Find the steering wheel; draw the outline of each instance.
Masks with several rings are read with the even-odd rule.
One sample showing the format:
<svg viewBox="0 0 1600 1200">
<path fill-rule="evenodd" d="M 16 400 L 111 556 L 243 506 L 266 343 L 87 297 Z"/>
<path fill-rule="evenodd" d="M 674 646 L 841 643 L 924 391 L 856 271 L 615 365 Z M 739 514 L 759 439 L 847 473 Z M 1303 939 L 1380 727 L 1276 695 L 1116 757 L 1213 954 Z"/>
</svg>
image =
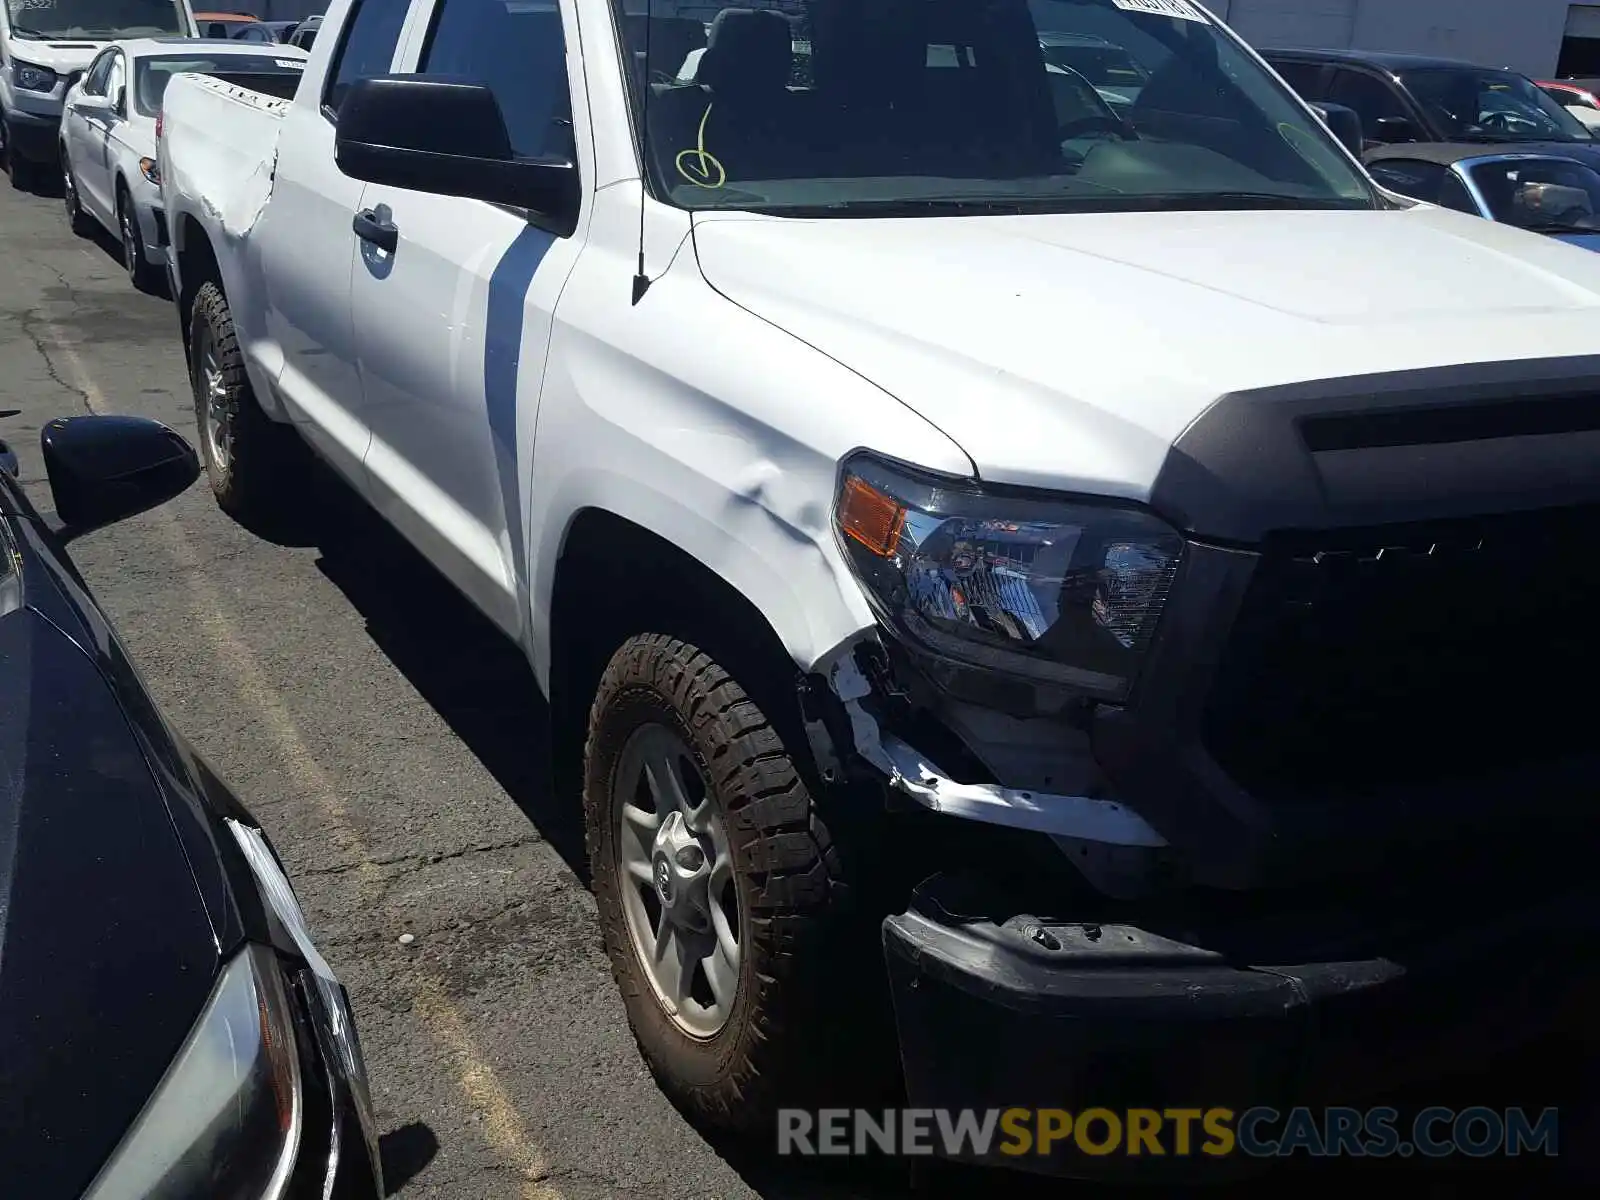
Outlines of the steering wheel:
<svg viewBox="0 0 1600 1200">
<path fill-rule="evenodd" d="M 1480 114 L 1478 124 L 1480 128 L 1490 133 L 1511 134 L 1517 132 L 1519 128 L 1533 128 L 1535 123 L 1506 111 L 1494 111 Z"/>
<path fill-rule="evenodd" d="M 1110 133 L 1124 140 L 1138 140 L 1137 131 L 1127 122 L 1113 115 L 1105 114 L 1093 114 L 1058 126 L 1058 136 L 1063 142 L 1095 133 Z"/>
</svg>

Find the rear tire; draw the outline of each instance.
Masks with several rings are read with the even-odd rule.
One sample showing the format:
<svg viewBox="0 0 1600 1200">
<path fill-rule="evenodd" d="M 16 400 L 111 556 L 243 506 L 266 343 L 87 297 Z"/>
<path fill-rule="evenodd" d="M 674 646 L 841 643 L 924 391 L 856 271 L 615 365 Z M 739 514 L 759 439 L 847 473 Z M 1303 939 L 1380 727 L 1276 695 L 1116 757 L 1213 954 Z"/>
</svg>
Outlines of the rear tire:
<svg viewBox="0 0 1600 1200">
<path fill-rule="evenodd" d="M 590 867 L 606 947 L 640 1052 L 665 1092 L 702 1123 L 736 1133 L 772 1135 L 779 1107 L 819 1106 L 829 1100 L 884 1098 L 887 1080 L 852 1034 L 872 1034 L 880 1051 L 885 1043 L 872 1015 L 884 971 L 874 929 L 854 913 L 842 856 L 780 734 L 742 686 L 705 652 L 664 634 L 643 634 L 623 644 L 604 672 L 592 707 L 585 756 L 584 802 Z M 664 943 L 660 930 L 676 911 L 659 881 L 664 858 L 680 854 L 661 831 L 674 829 L 672 816 L 661 819 L 656 782 L 671 766 L 675 763 L 678 797 L 699 813 L 695 831 L 720 821 L 721 835 L 701 839 L 706 863 L 732 859 L 721 885 L 711 867 L 711 894 L 733 893 L 737 920 L 710 918 L 712 943 Z M 661 969 L 646 964 L 653 928 L 655 945 L 670 945 L 660 961 L 688 962 L 686 975 L 703 983 L 702 998 L 674 1005 L 661 984 Z M 713 962 L 692 949 L 675 958 L 679 944 L 713 945 L 726 926 L 735 926 L 738 964 L 715 972 L 738 982 L 730 1000 L 722 1001 L 712 980 Z M 669 750 L 641 761 L 659 763 L 654 773 L 636 766 L 642 738 Z M 643 848 L 656 869 L 655 882 L 645 883 L 638 851 Z M 652 831 L 638 818 L 654 803 L 657 819 Z M 725 1012 L 720 1022 L 704 1019 L 708 1002 Z"/>
<path fill-rule="evenodd" d="M 304 482 L 304 445 L 291 427 L 270 420 L 260 408 L 250 386 L 226 299 L 218 285 L 209 281 L 198 289 L 190 314 L 190 370 L 202 458 L 217 505 L 248 528 L 262 530 L 283 517 L 290 507 L 283 499 Z"/>
</svg>

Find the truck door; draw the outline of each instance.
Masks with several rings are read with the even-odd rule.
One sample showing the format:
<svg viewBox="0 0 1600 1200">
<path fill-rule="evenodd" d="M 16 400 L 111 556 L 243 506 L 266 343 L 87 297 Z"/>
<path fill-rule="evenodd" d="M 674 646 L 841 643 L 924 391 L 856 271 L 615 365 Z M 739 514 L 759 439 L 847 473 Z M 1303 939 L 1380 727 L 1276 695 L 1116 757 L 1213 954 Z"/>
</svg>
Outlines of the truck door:
<svg viewBox="0 0 1600 1200">
<path fill-rule="evenodd" d="M 357 367 L 349 281 L 358 243 L 351 226 L 364 184 L 343 174 L 335 164 L 334 141 L 338 107 L 352 82 L 389 72 L 397 54 L 409 6 L 402 0 L 353 0 L 322 80 L 304 80 L 303 96 L 317 95 L 321 103 L 306 103 L 300 95 L 289 108 L 280 137 L 273 193 L 257 241 L 273 249 L 262 257 L 267 300 L 266 324 L 269 338 L 282 349 L 283 361 L 277 385 L 298 428 L 357 489 L 366 492 L 363 459 L 369 435 L 361 414 L 362 389 Z"/>
<path fill-rule="evenodd" d="M 523 622 L 518 583 L 525 578 L 519 463 L 528 461 L 554 306 L 578 253 L 579 237 L 558 238 L 524 212 L 472 200 L 368 184 L 359 203 L 369 231 L 352 275 L 352 301 L 366 416 L 372 435 L 366 463 L 372 503 L 501 627 L 516 636 Z M 434 12 L 415 54 L 418 72 L 483 82 L 495 92 L 517 155 L 576 158 L 563 17 L 556 0 L 434 0 Z"/>
</svg>

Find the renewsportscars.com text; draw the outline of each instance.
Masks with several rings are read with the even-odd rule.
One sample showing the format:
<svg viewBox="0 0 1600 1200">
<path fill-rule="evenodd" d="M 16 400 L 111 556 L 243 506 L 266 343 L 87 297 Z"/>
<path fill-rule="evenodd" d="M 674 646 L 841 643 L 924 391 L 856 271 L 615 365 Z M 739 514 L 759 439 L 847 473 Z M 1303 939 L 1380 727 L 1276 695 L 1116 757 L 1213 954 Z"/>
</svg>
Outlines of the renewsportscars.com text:
<svg viewBox="0 0 1600 1200">
<path fill-rule="evenodd" d="M 1282 1112 L 1265 1106 L 1239 1111 L 1219 1107 L 1171 1109 L 1003 1109 L 781 1110 L 776 1149 L 785 1156 L 938 1155 L 951 1158 L 1069 1155 L 1309 1157 L 1478 1157 L 1558 1154 L 1558 1109 L 1427 1108 L 1407 1120 L 1394 1108 L 1297 1108 Z"/>
</svg>

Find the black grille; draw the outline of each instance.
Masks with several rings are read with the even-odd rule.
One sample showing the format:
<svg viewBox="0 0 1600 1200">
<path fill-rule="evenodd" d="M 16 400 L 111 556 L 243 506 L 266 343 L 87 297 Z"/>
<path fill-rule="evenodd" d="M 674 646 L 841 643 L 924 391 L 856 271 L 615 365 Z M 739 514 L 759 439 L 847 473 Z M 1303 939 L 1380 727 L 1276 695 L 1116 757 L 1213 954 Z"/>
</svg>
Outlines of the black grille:
<svg viewBox="0 0 1600 1200">
<path fill-rule="evenodd" d="M 1262 798 L 1324 799 L 1404 784 L 1439 784 L 1533 763 L 1551 763 L 1600 752 L 1600 510 L 1584 507 L 1480 519 L 1270 538 L 1226 648 L 1207 708 L 1204 735 L 1212 755 L 1235 779 Z"/>
</svg>

